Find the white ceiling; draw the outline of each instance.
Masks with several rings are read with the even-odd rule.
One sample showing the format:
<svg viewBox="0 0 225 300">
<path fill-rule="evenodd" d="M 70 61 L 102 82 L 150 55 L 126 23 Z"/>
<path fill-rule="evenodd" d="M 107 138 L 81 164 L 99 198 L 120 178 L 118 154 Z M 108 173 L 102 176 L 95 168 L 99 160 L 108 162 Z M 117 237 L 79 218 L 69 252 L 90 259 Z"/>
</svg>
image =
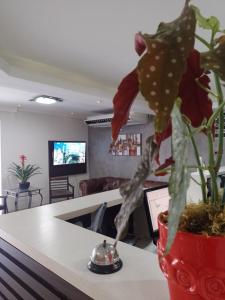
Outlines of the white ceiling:
<svg viewBox="0 0 225 300">
<path fill-rule="evenodd" d="M 160 21 L 170 21 L 178 16 L 184 4 L 184 0 L 115 0 L 111 1 L 99 0 L 0 0 L 0 109 L 6 109 L 32 111 L 59 114 L 74 114 L 80 117 L 97 111 L 111 109 L 111 102 L 117 86 L 123 76 L 134 68 L 138 59 L 133 46 L 134 34 L 138 31 L 154 33 Z M 225 28 L 225 20 L 224 16 L 225 6 L 224 0 L 194 0 L 194 4 L 199 6 L 203 13 L 207 15 L 215 15 L 219 17 L 223 28 Z M 45 94 L 61 97 L 65 99 L 64 103 L 49 107 L 28 102 L 34 95 Z M 145 112 L 147 106 L 140 101 L 135 105 L 135 110 Z M 98 100 L 102 100 L 100 104 L 96 104 Z"/>
</svg>

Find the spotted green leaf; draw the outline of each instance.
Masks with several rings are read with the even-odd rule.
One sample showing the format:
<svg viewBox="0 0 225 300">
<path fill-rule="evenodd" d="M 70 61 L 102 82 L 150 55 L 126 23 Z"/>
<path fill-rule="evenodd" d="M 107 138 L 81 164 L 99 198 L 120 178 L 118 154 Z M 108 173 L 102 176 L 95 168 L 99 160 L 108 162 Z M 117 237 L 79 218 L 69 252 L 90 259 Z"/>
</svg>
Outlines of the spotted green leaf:
<svg viewBox="0 0 225 300">
<path fill-rule="evenodd" d="M 122 197 L 124 201 L 117 216 L 115 220 L 117 231 L 116 244 L 123 234 L 125 230 L 131 214 L 140 204 L 143 199 L 143 189 L 142 185 L 147 176 L 152 174 L 153 170 L 153 164 L 154 158 L 158 153 L 158 146 L 154 142 L 154 136 L 150 136 L 146 141 L 146 148 L 142 156 L 142 158 L 134 175 L 132 179 L 128 182 L 120 187 L 120 192 Z"/>
<path fill-rule="evenodd" d="M 155 122 L 155 126 L 156 132 L 161 132 L 166 128 L 174 102 L 178 95 L 178 91 L 179 83 L 185 70 L 187 59 L 194 45 L 194 37 L 196 21 L 194 11 L 189 5 L 189 1 L 186 1 L 186 4 L 182 13 L 177 19 L 169 23 L 161 23 L 155 35 L 150 35 L 146 34 L 142 35 L 144 41 L 148 51 L 142 56 L 138 64 L 137 69 L 139 84 L 139 89 L 149 106 L 156 113 Z"/>
<path fill-rule="evenodd" d="M 186 166 L 187 162 L 188 142 L 189 139 L 185 124 L 184 124 L 180 110 L 180 98 L 175 103 L 171 114 L 172 122 L 172 149 L 173 157 L 175 162 L 172 169 L 169 185 L 169 191 L 171 198 L 169 206 L 168 232 L 168 236 L 166 248 L 166 253 L 168 253 L 174 240 L 178 227 L 179 223 L 179 219 L 181 214 L 185 207 L 186 201 L 186 194 L 189 184 L 189 175 Z"/>
</svg>

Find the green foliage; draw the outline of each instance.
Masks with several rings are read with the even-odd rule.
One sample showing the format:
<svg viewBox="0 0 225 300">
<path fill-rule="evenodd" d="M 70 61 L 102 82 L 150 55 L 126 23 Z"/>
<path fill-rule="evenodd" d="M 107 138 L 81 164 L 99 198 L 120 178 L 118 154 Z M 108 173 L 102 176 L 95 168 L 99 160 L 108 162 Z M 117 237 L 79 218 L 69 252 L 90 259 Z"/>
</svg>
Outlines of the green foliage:
<svg viewBox="0 0 225 300">
<path fill-rule="evenodd" d="M 205 18 L 200 12 L 199 8 L 196 7 L 192 5 L 192 9 L 193 8 L 195 12 L 196 18 L 198 22 L 199 27 L 200 27 L 207 30 L 211 30 L 214 34 L 218 32 L 223 32 L 220 29 L 220 23 L 218 19 L 214 16 L 208 17 L 210 18 Z"/>
<path fill-rule="evenodd" d="M 172 120 L 172 147 L 173 157 L 175 158 L 175 162 L 172 168 L 169 185 L 169 191 L 171 198 L 169 206 L 169 217 L 168 224 L 169 230 L 167 242 L 166 251 L 167 252 L 169 251 L 172 244 L 178 228 L 180 215 L 184 209 L 186 202 L 186 193 L 189 185 L 189 181 L 190 175 L 189 175 L 186 167 L 187 161 L 188 143 L 189 139 L 187 130 L 182 118 L 180 111 L 180 98 L 175 103 L 172 112 L 171 116 Z"/>
<path fill-rule="evenodd" d="M 212 116 L 210 118 L 207 124 L 207 127 L 210 129 L 212 129 L 212 127 L 215 121 L 219 116 L 219 114 L 223 111 L 225 104 L 225 102 L 222 102 L 219 106 L 214 112 Z"/>
<path fill-rule="evenodd" d="M 187 120 L 181 115 L 179 108 L 179 102 L 176 102 L 173 109 L 171 117 L 172 119 L 172 155 L 175 161 L 175 162 L 171 170 L 171 174 L 169 184 L 169 189 L 171 198 L 169 206 L 168 233 L 168 238 L 166 248 L 166 254 L 169 252 L 175 237 L 179 224 L 181 214 L 184 210 L 186 203 L 186 193 L 189 185 L 190 175 L 188 172 L 187 159 L 187 143 L 190 137 L 193 144 L 195 156 L 198 163 L 198 167 L 201 167 L 199 159 L 200 153 L 194 141 L 193 135 L 199 132 L 199 128 L 196 129 L 188 134 L 186 131 L 188 128 Z M 225 189 L 221 200 L 219 194 L 218 196 L 217 177 L 218 171 L 220 167 L 223 154 L 223 130 L 224 126 L 223 111 L 225 103 L 219 77 L 215 73 L 218 73 L 213 69 L 215 75 L 217 95 L 212 92 L 210 94 L 215 97 L 218 103 L 218 107 L 210 117 L 207 123 L 201 125 L 207 134 L 208 144 L 208 164 L 207 168 L 211 178 L 211 197 L 207 199 L 212 207 L 218 205 L 218 201 L 222 200 L 220 204 L 225 205 Z M 221 32 L 225 32 L 220 29 L 220 21 L 215 17 L 206 18 L 202 16 L 199 9 L 195 7 L 194 8 L 197 20 L 200 27 L 211 31 L 211 39 L 209 43 L 199 36 L 196 37 L 211 50 L 209 51 L 213 51 L 217 41 L 215 37 L 216 33 Z M 219 119 L 219 147 L 217 157 L 215 154 L 215 147 L 213 143 L 213 138 L 214 124 L 216 119 Z M 205 180 L 201 169 L 199 169 L 202 190 L 204 190 Z M 221 57 L 218 57 L 223 60 L 224 48 L 220 48 L 218 52 L 221 51 Z M 209 55 L 208 55 L 206 64 L 209 63 Z M 218 64 L 221 62 L 215 61 L 214 65 Z M 220 78 L 223 79 L 220 75 L 219 73 Z"/>
<path fill-rule="evenodd" d="M 145 35 L 139 46 L 141 54 L 147 50 L 139 62 L 137 70 L 138 74 L 142 74 L 139 83 L 136 77 L 134 81 L 128 82 L 126 76 L 126 86 L 121 89 L 118 99 L 123 99 L 135 86 L 135 92 L 140 89 L 157 116 L 163 126 L 157 126 L 154 141 L 160 147 L 162 141 L 171 135 L 170 118 L 168 127 L 168 119 L 171 115 L 172 127 L 172 154 L 170 160 L 172 164 L 171 173 L 169 184 L 169 191 L 171 198 L 169 206 L 168 223 L 168 236 L 166 248 L 166 254 L 170 250 L 180 223 L 180 217 L 185 208 L 187 191 L 192 171 L 198 169 L 200 179 L 199 186 L 201 186 L 203 203 L 216 207 L 221 206 L 225 209 L 225 189 L 221 200 L 217 184 L 218 174 L 223 155 L 224 133 L 224 117 L 223 112 L 225 105 L 220 79 L 225 81 L 225 34 L 217 38 L 217 33 L 225 33 L 220 28 L 220 21 L 214 16 L 204 18 L 197 7 L 192 6 L 189 16 L 184 13 L 175 22 L 160 24 L 157 35 Z M 155 172 L 154 160 L 157 156 L 159 149 L 150 157 L 148 164 L 144 159 L 143 167 L 139 168 L 133 180 L 121 190 L 121 194 L 125 200 L 116 222 L 118 229 L 117 240 L 126 224 L 130 214 L 142 198 L 140 188 L 141 183 L 148 172 Z M 190 73 L 185 80 L 178 78 L 175 88 L 179 87 L 179 92 L 170 93 L 175 84 L 170 85 L 168 78 L 164 79 L 158 75 L 159 70 L 167 77 L 174 77 L 175 71 L 171 67 L 177 68 L 178 62 L 177 57 L 182 57 L 182 66 L 189 68 Z M 208 160 L 204 166 L 200 158 L 203 156 L 195 140 L 195 135 L 200 132 L 205 134 L 208 144 L 206 151 L 208 152 Z M 195 54 L 191 43 L 191 50 L 184 42 L 187 36 L 194 42 L 194 36 L 208 48 L 207 52 Z M 200 27 L 210 31 L 211 35 L 209 42 L 194 32 L 186 33 L 186 29 L 195 29 L 196 18 Z M 187 159 L 190 141 L 191 142 L 196 160 L 196 164 L 189 166 Z M 209 70 L 214 73 L 216 92 L 211 91 L 207 74 Z M 211 179 L 210 188 L 211 194 L 208 198 L 204 170 L 209 173 Z M 218 120 L 218 147 L 214 145 L 214 124 Z M 163 55 L 168 55 L 168 50 L 170 55 L 168 60 L 170 69 L 166 72 L 165 65 L 165 59 L 162 60 Z M 217 109 L 213 112 L 210 97 L 214 97 L 218 105 Z M 176 28 L 174 35 L 175 41 L 170 48 L 171 35 L 174 31 L 174 23 Z M 182 99 L 182 115 L 180 109 L 180 99 L 174 102 L 178 94 Z M 181 20 L 185 35 L 181 37 Z M 186 51 L 189 56 L 187 60 L 185 55 L 180 55 Z M 166 89 L 159 86 L 165 82 Z M 190 1 L 186 0 L 186 10 Z M 179 45 L 177 53 L 175 45 Z M 159 102 L 159 94 L 163 100 Z M 193 26 L 188 22 L 193 20 Z M 154 65 L 153 72 L 149 73 Z M 200 115 L 200 121 L 196 122 Z M 185 93 L 190 94 L 188 98 Z M 122 106 L 119 106 L 117 113 Z M 185 74 L 182 70 L 183 78 Z M 195 80 L 197 84 L 191 82 Z"/>
<path fill-rule="evenodd" d="M 41 168 L 35 164 L 29 164 L 25 166 L 19 165 L 14 162 L 9 166 L 9 172 L 17 178 L 23 183 L 28 181 L 28 179 L 35 175 L 40 174 L 41 174 L 40 169 L 41 171 Z"/>
</svg>

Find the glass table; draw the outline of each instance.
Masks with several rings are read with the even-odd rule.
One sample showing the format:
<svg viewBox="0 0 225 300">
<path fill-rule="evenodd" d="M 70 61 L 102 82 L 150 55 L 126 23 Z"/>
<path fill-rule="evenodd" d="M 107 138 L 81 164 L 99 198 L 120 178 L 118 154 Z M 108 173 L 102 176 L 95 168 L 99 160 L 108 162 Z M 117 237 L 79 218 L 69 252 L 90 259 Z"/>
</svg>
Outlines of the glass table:
<svg viewBox="0 0 225 300">
<path fill-rule="evenodd" d="M 40 205 L 42 205 L 43 200 L 43 196 L 41 193 L 41 189 L 36 187 L 32 187 L 32 186 L 27 189 L 22 190 L 18 188 L 10 188 L 5 190 L 5 195 L 7 198 L 10 197 L 14 199 L 15 207 L 15 211 L 19 210 L 18 209 L 18 201 L 20 197 L 28 197 L 28 208 L 31 208 L 32 198 L 35 195 L 39 195 L 40 197 Z"/>
</svg>

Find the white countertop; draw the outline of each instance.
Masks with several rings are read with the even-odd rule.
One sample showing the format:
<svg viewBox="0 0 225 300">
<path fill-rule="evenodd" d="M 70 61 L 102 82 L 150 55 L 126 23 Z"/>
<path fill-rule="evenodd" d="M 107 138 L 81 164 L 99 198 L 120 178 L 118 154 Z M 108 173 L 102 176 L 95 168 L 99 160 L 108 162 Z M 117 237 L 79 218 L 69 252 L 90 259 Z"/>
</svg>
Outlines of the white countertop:
<svg viewBox="0 0 225 300">
<path fill-rule="evenodd" d="M 130 300 L 135 299 L 144 300 L 148 299 L 155 300 L 168 300 L 169 296 L 166 282 L 159 268 L 156 255 L 145 250 L 139 249 L 121 242 L 118 243 L 117 249 L 123 262 L 123 267 L 119 272 L 108 275 L 98 275 L 91 272 L 87 269 L 87 264 L 94 245 L 101 243 L 106 238 L 109 242 L 113 243 L 112 239 L 64 221 L 68 219 L 94 211 L 101 203 L 108 202 L 108 207 L 121 203 L 121 197 L 118 190 L 114 190 L 78 198 L 44 206 L 25 210 L 0 216 L 0 237 L 8 242 L 68 282 L 96 300 Z"/>
</svg>

